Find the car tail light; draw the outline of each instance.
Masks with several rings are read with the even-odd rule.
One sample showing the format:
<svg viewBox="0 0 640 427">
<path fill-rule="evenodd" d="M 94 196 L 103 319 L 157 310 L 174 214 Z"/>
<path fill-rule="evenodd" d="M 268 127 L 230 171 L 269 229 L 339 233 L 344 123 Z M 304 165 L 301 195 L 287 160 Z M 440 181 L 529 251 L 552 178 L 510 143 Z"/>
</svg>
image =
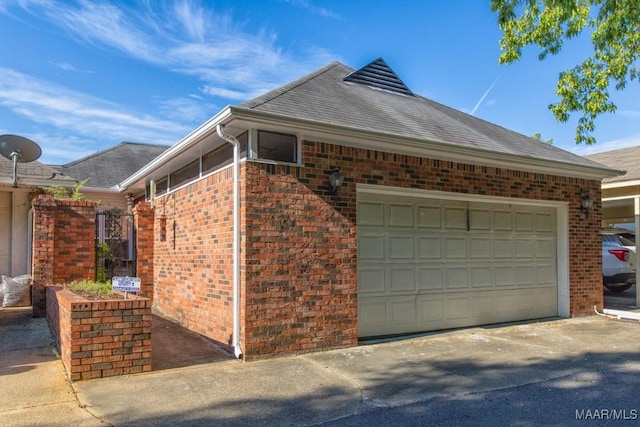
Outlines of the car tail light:
<svg viewBox="0 0 640 427">
<path fill-rule="evenodd" d="M 626 262 L 629 260 L 629 251 L 626 249 L 609 249 L 608 252 L 614 255 L 614 256 L 621 261 Z"/>
</svg>

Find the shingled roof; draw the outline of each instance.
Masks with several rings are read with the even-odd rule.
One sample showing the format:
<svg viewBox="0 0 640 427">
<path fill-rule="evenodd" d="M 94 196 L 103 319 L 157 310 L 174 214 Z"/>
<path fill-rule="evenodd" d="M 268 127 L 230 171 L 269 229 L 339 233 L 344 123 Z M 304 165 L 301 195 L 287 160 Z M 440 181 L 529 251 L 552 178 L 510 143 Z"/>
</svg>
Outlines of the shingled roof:
<svg viewBox="0 0 640 427">
<path fill-rule="evenodd" d="M 51 180 L 51 185 L 57 185 L 64 181 L 74 181 L 73 179 L 60 174 L 60 173 L 50 166 L 41 163 L 37 161 L 32 162 L 18 163 L 17 168 L 17 176 L 19 181 L 26 180 L 36 180 L 39 182 L 42 180 Z M 0 177 L 8 177 L 12 179 L 13 175 L 13 161 L 0 156 Z"/>
<path fill-rule="evenodd" d="M 616 172 L 593 161 L 539 141 L 412 93 L 389 67 L 384 73 L 393 73 L 388 81 L 400 82 L 404 89 L 394 90 L 380 83 L 376 77 L 366 77 L 372 66 L 379 59 L 358 71 L 338 62 L 333 62 L 302 78 L 235 107 L 234 111 L 246 110 L 290 119 L 296 119 L 361 131 L 373 132 L 412 140 L 439 144 L 443 147 L 462 147 L 557 163 L 563 163 L 604 170 L 607 176 Z M 361 75 L 367 78 L 353 78 Z"/>
<path fill-rule="evenodd" d="M 86 186 L 94 188 L 111 188 L 131 175 L 169 148 L 169 146 L 129 142 L 122 142 L 119 144 L 67 164 L 54 167 L 59 171 L 80 181 L 89 178 Z"/>
<path fill-rule="evenodd" d="M 640 154 L 640 146 L 637 146 L 598 153 L 586 156 L 585 157 L 591 160 L 613 168 L 626 171 L 625 174 L 618 176 L 604 179 L 603 182 L 607 183 L 616 182 L 640 180 L 640 162 L 638 161 Z"/>
</svg>

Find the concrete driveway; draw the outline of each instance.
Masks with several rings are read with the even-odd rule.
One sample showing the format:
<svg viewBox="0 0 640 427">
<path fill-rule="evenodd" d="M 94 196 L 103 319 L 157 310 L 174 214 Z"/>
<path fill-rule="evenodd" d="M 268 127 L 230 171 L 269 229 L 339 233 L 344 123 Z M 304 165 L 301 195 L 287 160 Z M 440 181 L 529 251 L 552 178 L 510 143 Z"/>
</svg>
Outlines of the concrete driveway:
<svg viewBox="0 0 640 427">
<path fill-rule="evenodd" d="M 393 342 L 368 344 L 353 348 L 256 362 L 246 363 L 224 357 L 214 360 L 194 360 L 192 364 L 135 375 L 76 382 L 72 385 L 64 381 L 61 363 L 52 351 L 45 323 L 40 319 L 30 319 L 22 329 L 4 325 L 0 329 L 2 338 L 28 333 L 34 336 L 27 349 L 10 347 L 0 342 L 0 389 L 4 398 L 0 400 L 0 424 L 9 426 L 58 425 L 97 426 L 101 425 L 130 426 L 159 425 L 312 425 L 333 421 L 334 426 L 356 414 L 365 414 L 384 408 L 393 408 L 455 396 L 464 404 L 463 397 L 534 384 L 547 384 L 551 387 L 572 390 L 586 386 L 607 389 L 602 372 L 613 371 L 636 375 L 640 370 L 640 323 L 591 317 L 476 328 L 427 335 Z M 575 408 L 567 408 L 567 422 L 575 420 Z M 512 423 L 517 424 L 518 413 L 514 411 Z"/>
</svg>

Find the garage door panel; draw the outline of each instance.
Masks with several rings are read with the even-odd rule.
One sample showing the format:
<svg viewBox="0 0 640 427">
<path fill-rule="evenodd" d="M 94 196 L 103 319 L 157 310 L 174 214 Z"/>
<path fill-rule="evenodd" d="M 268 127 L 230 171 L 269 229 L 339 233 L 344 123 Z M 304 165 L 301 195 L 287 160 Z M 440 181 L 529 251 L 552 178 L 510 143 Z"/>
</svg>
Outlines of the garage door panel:
<svg viewBox="0 0 640 427">
<path fill-rule="evenodd" d="M 360 336 L 397 334 L 537 318 L 557 315 L 557 245 L 555 208 L 498 203 L 483 203 L 385 195 L 376 196 L 380 200 L 369 200 L 374 195 L 366 194 L 367 200 L 358 203 L 358 308 Z"/>
<path fill-rule="evenodd" d="M 384 249 L 385 245 L 385 240 L 384 235 L 360 235 L 358 238 L 358 259 L 363 261 L 372 260 L 383 260 L 385 257 L 385 253 Z"/>
<path fill-rule="evenodd" d="M 516 282 L 515 279 L 515 270 L 513 265 L 503 266 L 498 265 L 494 267 L 495 280 L 494 282 L 497 287 L 514 286 Z"/>
<path fill-rule="evenodd" d="M 384 204 L 381 202 L 362 202 L 358 204 L 357 222 L 359 226 L 384 226 Z"/>
<path fill-rule="evenodd" d="M 511 240 L 503 238 L 494 238 L 492 242 L 492 252 L 493 258 L 497 258 L 510 259 L 513 257 L 513 243 Z"/>
<path fill-rule="evenodd" d="M 442 239 L 438 236 L 421 236 L 417 237 L 418 257 L 422 259 L 440 259 L 442 256 L 442 251 L 441 247 L 442 243 Z"/>
<path fill-rule="evenodd" d="M 472 301 L 472 317 L 477 320 L 481 322 L 488 322 L 492 321 L 494 313 L 494 300 L 493 295 L 481 295 L 476 296 Z"/>
<path fill-rule="evenodd" d="M 527 239 L 516 239 L 515 242 L 515 254 L 516 258 L 535 258 L 535 250 L 536 246 L 534 241 Z"/>
<path fill-rule="evenodd" d="M 443 290 L 444 288 L 443 272 L 441 267 L 424 267 L 418 269 L 419 279 L 419 291 L 432 291 Z"/>
<path fill-rule="evenodd" d="M 389 281 L 390 287 L 389 289 L 391 293 L 395 293 L 399 292 L 404 293 L 407 291 L 411 291 L 411 293 L 415 293 L 416 288 L 415 269 L 411 267 L 407 268 L 390 267 L 389 270 Z"/>
<path fill-rule="evenodd" d="M 413 227 L 414 225 L 413 215 L 414 209 L 413 205 L 407 204 L 389 204 L 389 225 L 392 227 Z"/>
<path fill-rule="evenodd" d="M 399 259 L 414 259 L 414 236 L 388 236 L 388 244 L 389 248 L 388 253 L 388 258 L 392 260 Z"/>
<path fill-rule="evenodd" d="M 548 285 L 555 286 L 556 278 L 557 277 L 556 268 L 555 264 L 537 264 L 536 267 L 536 271 L 537 283 L 541 285 Z"/>
<path fill-rule="evenodd" d="M 418 224 L 417 224 L 419 228 L 438 229 L 438 230 L 442 228 L 441 210 L 440 206 L 423 206 L 419 205 L 417 208 L 418 212 Z"/>
<path fill-rule="evenodd" d="M 358 270 L 358 293 L 362 295 L 368 293 L 381 293 L 385 292 L 385 271 L 384 267 L 360 267 Z"/>
<path fill-rule="evenodd" d="M 428 296 L 420 295 L 417 299 L 417 305 L 419 309 L 419 316 L 418 320 L 419 324 L 440 327 L 444 327 L 445 323 L 444 308 L 444 298 L 442 295 L 438 296 Z"/>
<path fill-rule="evenodd" d="M 365 301 L 359 300 L 358 305 L 359 335 L 364 336 L 370 336 L 378 334 L 378 331 L 385 331 L 388 327 L 386 306 L 387 306 L 386 298 L 382 297 L 377 297 Z"/>
<path fill-rule="evenodd" d="M 556 224 L 555 217 L 552 213 L 548 212 L 541 213 L 539 212 L 535 214 L 535 232 L 544 232 L 555 233 L 556 229 Z"/>
<path fill-rule="evenodd" d="M 469 319 L 471 316 L 472 310 L 471 300 L 469 296 L 449 296 L 445 301 L 445 316 L 447 321 L 453 321 L 465 319 Z"/>
<path fill-rule="evenodd" d="M 445 238 L 444 245 L 445 243 L 445 255 L 447 259 L 467 259 L 467 242 L 466 238 L 462 237 L 453 237 L 451 238 Z"/>
<path fill-rule="evenodd" d="M 406 329 L 408 326 L 411 331 L 415 330 L 415 325 L 417 325 L 416 298 L 391 298 L 388 302 L 388 312 L 390 316 L 389 323 L 391 325 L 398 326 L 403 325 Z M 414 325 L 414 329 L 410 327 Z"/>
<path fill-rule="evenodd" d="M 489 288 L 493 287 L 493 278 L 494 276 L 492 267 L 488 266 L 474 266 L 470 268 L 470 280 L 472 288 Z"/>
<path fill-rule="evenodd" d="M 493 230 L 500 231 L 512 231 L 513 227 L 512 222 L 512 215 L 511 211 L 495 210 L 493 212 Z"/>
<path fill-rule="evenodd" d="M 467 230 L 467 212 L 466 208 L 458 207 L 445 207 L 444 211 L 445 217 L 445 229 L 458 230 Z"/>
<path fill-rule="evenodd" d="M 554 259 L 556 250 L 556 243 L 555 239 L 537 239 L 535 243 L 535 257 L 538 259 L 543 258 Z"/>
<path fill-rule="evenodd" d="M 515 226 L 514 230 L 518 232 L 534 232 L 534 214 L 531 212 L 515 212 Z"/>
<path fill-rule="evenodd" d="M 486 259 L 491 258 L 492 249 L 491 248 L 491 239 L 488 235 L 483 237 L 475 237 L 469 239 L 469 254 L 471 259 Z"/>
<path fill-rule="evenodd" d="M 444 269 L 445 275 L 445 289 L 450 290 L 456 290 L 469 288 L 468 271 L 466 267 L 447 267 Z"/>
<path fill-rule="evenodd" d="M 536 270 L 535 266 L 529 265 L 520 265 L 515 267 L 516 275 L 516 286 L 530 285 L 534 285 L 537 283 L 536 276 Z"/>
<path fill-rule="evenodd" d="M 490 210 L 486 209 L 481 210 L 477 209 L 470 209 L 469 216 L 469 230 L 491 230 L 491 214 Z"/>
<path fill-rule="evenodd" d="M 507 318 L 512 317 L 515 313 L 517 309 L 517 292 L 511 290 L 500 292 L 495 295 L 495 310 L 498 317 Z"/>
</svg>

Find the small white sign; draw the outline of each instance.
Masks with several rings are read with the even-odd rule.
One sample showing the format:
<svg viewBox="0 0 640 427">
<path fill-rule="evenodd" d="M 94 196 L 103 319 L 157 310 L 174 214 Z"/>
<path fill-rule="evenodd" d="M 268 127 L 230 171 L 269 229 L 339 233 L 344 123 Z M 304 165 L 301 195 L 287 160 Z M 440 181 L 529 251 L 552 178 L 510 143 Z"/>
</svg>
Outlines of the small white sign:
<svg viewBox="0 0 640 427">
<path fill-rule="evenodd" d="M 141 280 L 136 277 L 112 277 L 112 288 L 114 291 L 135 292 L 139 292 L 141 287 Z"/>
</svg>

